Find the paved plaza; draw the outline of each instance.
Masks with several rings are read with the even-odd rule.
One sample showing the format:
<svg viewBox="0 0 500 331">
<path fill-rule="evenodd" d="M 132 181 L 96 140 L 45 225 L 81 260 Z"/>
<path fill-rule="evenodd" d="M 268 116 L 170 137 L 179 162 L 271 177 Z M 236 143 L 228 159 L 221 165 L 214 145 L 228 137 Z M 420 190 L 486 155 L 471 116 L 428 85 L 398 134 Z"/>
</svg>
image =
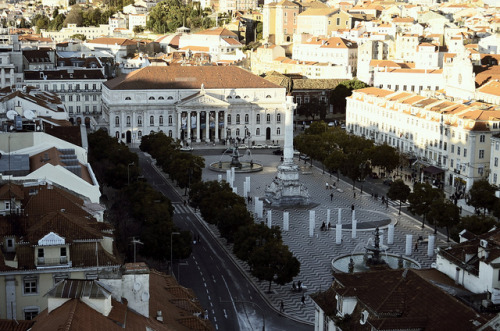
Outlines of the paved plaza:
<svg viewBox="0 0 500 331">
<path fill-rule="evenodd" d="M 310 209 L 296 208 L 287 208 L 289 215 L 289 231 L 282 231 L 282 236 L 285 243 L 301 263 L 301 273 L 293 280 L 301 281 L 307 290 L 301 293 L 291 291 L 292 283 L 282 286 L 272 284 L 273 293 L 265 295 L 270 303 L 279 311 L 280 301 L 283 300 L 286 315 L 309 323 L 314 323 L 314 305 L 308 294 L 327 289 L 333 280 L 331 262 L 336 257 L 365 252 L 364 247 L 373 236 L 373 226 L 380 225 L 385 238 L 381 244 L 389 246 L 388 253 L 399 255 L 405 253 L 406 234 L 413 234 L 412 251 L 418 237 L 421 236 L 425 239 L 434 232 L 429 226 L 422 230 L 420 222 L 403 214 L 398 216 L 399 202 L 390 202 L 388 206 L 373 198 L 371 194 L 361 193 L 359 189 L 355 190 L 355 199 L 352 184 L 341 181 L 336 182 L 336 177 L 323 174 L 322 170 L 306 165 L 295 157 L 295 162 L 303 168 L 300 178 L 308 189 L 314 206 Z M 280 162 L 280 156 L 258 154 L 252 156 L 253 161 L 264 164 L 263 171 L 256 173 L 236 173 L 234 184 L 238 193 L 242 195 L 245 178 L 251 177 L 250 197 L 265 197 L 264 190 L 276 174 L 276 168 Z M 436 257 L 427 257 L 427 247 L 426 243 L 408 257 L 418 262 L 422 268 L 430 268 Z M 266 221 L 267 209 L 272 211 L 272 224 L 283 228 L 283 210 L 269 208 L 265 206 L 264 219 L 255 219 L 259 221 Z M 341 208 L 343 228 L 341 244 L 336 244 L 336 226 L 339 208 Z M 353 204 L 355 209 L 355 216 L 358 221 L 357 238 L 353 239 L 350 232 L 351 210 Z M 268 282 L 260 282 L 249 274 L 249 268 L 245 263 L 238 261 L 239 265 L 246 270 L 249 276 L 264 294 L 268 288 Z M 395 224 L 393 245 L 387 245 L 387 227 L 390 223 Z M 313 237 L 309 232 L 309 210 L 315 210 L 315 228 Z M 205 169 L 203 173 L 203 180 L 217 180 L 220 173 Z M 327 223 L 327 209 L 331 209 L 331 220 L 332 228 L 328 231 L 320 231 L 322 222 Z M 227 162 L 227 156 L 205 156 L 205 165 L 222 160 Z M 437 234 L 436 245 L 446 245 L 446 237 Z M 325 188 L 327 184 L 337 183 L 333 190 Z M 306 298 L 305 306 L 301 302 L 301 297 L 305 292 Z M 254 206 L 252 202 L 248 207 L 250 212 L 254 213 Z M 215 226 L 210 226 L 213 232 L 217 233 Z M 226 175 L 222 173 L 222 178 L 226 180 Z M 231 246 L 224 245 L 229 251 Z M 334 195 L 331 200 L 332 191 Z"/>
</svg>

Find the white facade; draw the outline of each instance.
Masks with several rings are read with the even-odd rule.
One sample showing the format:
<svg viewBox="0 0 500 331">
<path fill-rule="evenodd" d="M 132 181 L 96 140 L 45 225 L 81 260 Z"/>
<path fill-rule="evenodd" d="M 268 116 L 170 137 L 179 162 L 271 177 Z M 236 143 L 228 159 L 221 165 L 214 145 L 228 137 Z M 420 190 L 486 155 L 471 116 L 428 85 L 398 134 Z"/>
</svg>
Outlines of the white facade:
<svg viewBox="0 0 500 331">
<path fill-rule="evenodd" d="M 341 66 L 349 67 L 352 71 L 356 72 L 357 60 L 357 44 L 347 40 L 337 37 L 325 39 L 313 37 L 302 43 L 295 43 L 293 47 L 292 58 L 293 60 L 306 61 L 314 61 Z"/>
<path fill-rule="evenodd" d="M 286 98 L 286 89 L 267 82 L 264 88 L 251 87 L 254 81 L 265 80 L 236 67 L 186 67 L 182 68 L 149 66 L 134 72 L 132 78 L 137 77 L 137 73 L 167 77 L 173 74 L 180 83 L 186 79 L 199 82 L 200 88 L 183 87 L 181 83 L 178 88 L 160 88 L 153 86 L 141 89 L 115 89 L 113 80 L 104 84 L 102 93 L 103 113 L 109 123 L 109 133 L 121 141 L 129 143 L 138 143 L 143 135 L 161 131 L 174 138 L 190 142 L 215 141 L 234 139 L 247 139 L 247 144 L 271 141 L 284 141 L 284 113 Z M 232 81 L 232 87 L 210 87 L 204 78 L 197 79 L 193 75 L 205 75 L 205 70 L 213 75 L 224 75 L 225 79 Z M 240 79 L 234 81 L 225 75 L 237 74 Z M 183 75 L 189 75 L 183 79 Z M 206 83 L 207 87 L 202 86 Z"/>
<path fill-rule="evenodd" d="M 87 40 L 94 39 L 103 36 L 107 36 L 110 34 L 109 25 L 103 24 L 97 27 L 77 27 L 76 24 L 68 24 L 68 27 L 63 28 L 59 31 L 49 31 L 41 30 L 41 33 L 44 38 L 52 38 L 56 42 L 62 42 L 71 39 L 71 35 L 72 36 L 76 34 L 81 34 L 85 36 Z"/>
<path fill-rule="evenodd" d="M 386 143 L 409 155 L 431 165 L 443 169 L 445 185 L 452 186 L 459 190 L 469 190 L 475 180 L 487 178 L 490 166 L 490 140 L 493 134 L 500 132 L 499 125 L 500 112 L 491 105 L 480 103 L 473 103 L 467 105 L 425 97 L 406 92 L 395 92 L 374 88 L 368 88 L 355 91 L 351 97 L 347 98 L 346 119 L 347 129 L 354 134 L 372 139 L 379 144 Z"/>
<path fill-rule="evenodd" d="M 128 29 L 132 32 L 135 26 L 145 27 L 147 22 L 147 15 L 145 14 L 130 14 L 129 17 L 129 24 Z"/>
<path fill-rule="evenodd" d="M 436 91 L 444 88 L 445 84 L 443 77 L 442 70 L 410 69 L 396 69 L 374 68 L 373 75 L 373 84 L 377 87 L 397 91 L 406 91 L 420 93 L 425 90 Z"/>
</svg>

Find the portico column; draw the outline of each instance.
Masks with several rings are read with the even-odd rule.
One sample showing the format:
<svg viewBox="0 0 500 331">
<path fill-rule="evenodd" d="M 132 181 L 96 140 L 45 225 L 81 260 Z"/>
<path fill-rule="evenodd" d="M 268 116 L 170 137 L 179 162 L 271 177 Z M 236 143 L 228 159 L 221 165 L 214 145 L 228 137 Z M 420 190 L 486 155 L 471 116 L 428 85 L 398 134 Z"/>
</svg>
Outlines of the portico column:
<svg viewBox="0 0 500 331">
<path fill-rule="evenodd" d="M 218 113 L 220 112 L 216 111 L 215 112 L 215 134 L 214 139 L 215 137 L 215 142 L 218 142 L 219 138 L 219 130 L 218 115 L 219 117 Z"/>
<path fill-rule="evenodd" d="M 205 121 L 206 121 L 205 137 L 205 141 L 208 142 L 209 142 L 210 138 L 209 134 L 210 128 L 209 124 L 210 116 L 210 112 L 208 111 L 206 111 Z"/>
<path fill-rule="evenodd" d="M 192 113 L 188 112 L 187 117 L 187 135 L 186 140 L 190 140 L 191 136 L 191 114 Z"/>
<path fill-rule="evenodd" d="M 180 139 L 181 139 L 181 135 L 182 121 L 181 114 L 182 116 L 181 112 L 178 112 L 177 115 L 177 137 L 175 138 Z"/>
<path fill-rule="evenodd" d="M 0 86 L 1 88 L 5 87 L 5 70 L 3 67 L 1 70 L 1 86 Z"/>
<path fill-rule="evenodd" d="M 227 132 L 228 124 L 227 119 L 227 115 L 228 113 L 227 108 L 224 112 L 223 119 L 224 123 L 223 130 L 223 136 L 226 141 L 228 139 Z"/>
<path fill-rule="evenodd" d="M 201 126 L 200 123 L 200 111 L 197 111 L 196 114 L 196 130 L 197 136 L 196 140 L 197 142 L 201 142 L 200 135 Z"/>
</svg>

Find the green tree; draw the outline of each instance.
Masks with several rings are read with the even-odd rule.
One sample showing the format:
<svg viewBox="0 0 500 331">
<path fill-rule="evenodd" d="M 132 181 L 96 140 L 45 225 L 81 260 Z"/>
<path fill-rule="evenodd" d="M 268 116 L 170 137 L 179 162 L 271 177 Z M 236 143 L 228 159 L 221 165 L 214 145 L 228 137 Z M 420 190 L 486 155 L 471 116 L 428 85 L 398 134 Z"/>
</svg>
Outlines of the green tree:
<svg viewBox="0 0 500 331">
<path fill-rule="evenodd" d="M 377 166 L 385 169 L 386 173 L 390 173 L 398 166 L 400 162 L 400 158 L 399 154 L 396 149 L 389 145 L 385 143 L 381 145 L 374 146 L 370 153 L 370 157 L 372 166 Z"/>
<path fill-rule="evenodd" d="M 304 103 L 300 104 L 297 108 L 297 113 L 302 116 L 305 116 L 306 118 L 311 117 L 313 121 L 315 119 L 317 115 L 320 119 L 324 119 L 326 116 L 326 111 L 327 107 L 325 103 L 321 101 L 320 101 L 316 98 L 312 98 L 308 103 Z"/>
<path fill-rule="evenodd" d="M 66 18 L 64 22 L 64 26 L 66 26 L 69 24 L 76 24 L 76 26 L 82 26 L 83 20 L 83 13 L 82 8 L 76 5 L 72 7 Z"/>
<path fill-rule="evenodd" d="M 435 234 L 437 233 L 437 227 L 446 227 L 447 231 L 447 241 L 449 241 L 450 232 L 450 228 L 456 226 L 460 221 L 460 216 L 459 207 L 452 203 L 451 201 L 443 199 L 435 199 L 431 205 L 430 211 L 428 215 L 428 219 L 431 224 L 434 224 Z"/>
<path fill-rule="evenodd" d="M 332 91 L 331 96 L 331 100 L 335 107 L 336 111 L 341 113 L 345 113 L 346 105 L 346 98 L 351 95 L 353 90 L 364 88 L 369 86 L 363 82 L 356 79 L 352 79 L 354 80 L 350 80 L 342 82 Z"/>
<path fill-rule="evenodd" d="M 483 179 L 474 182 L 469 192 L 470 197 L 467 204 L 472 206 L 476 209 L 483 209 L 483 215 L 485 215 L 487 210 L 492 210 L 497 199 L 495 195 L 496 189 L 493 185 L 491 185 L 487 180 Z"/>
<path fill-rule="evenodd" d="M 137 26 L 134 26 L 133 31 L 135 34 L 139 34 L 143 32 L 144 31 L 144 27 L 139 25 L 135 25 Z"/>
<path fill-rule="evenodd" d="M 339 181 L 340 171 L 341 168 L 345 161 L 345 155 L 341 149 L 339 149 L 332 151 L 326 158 L 324 162 L 325 162 L 325 167 L 331 172 L 336 172 L 337 174 L 337 181 Z"/>
<path fill-rule="evenodd" d="M 455 227 L 459 231 L 465 229 L 477 235 L 480 235 L 487 232 L 493 228 L 493 227 L 498 226 L 498 222 L 497 222 L 491 217 L 483 215 L 471 215 L 469 216 L 465 216 L 461 218 L 459 224 Z M 454 238 L 458 238 L 458 234 L 454 234 Z"/>
<path fill-rule="evenodd" d="M 218 215 L 218 221 L 217 225 L 221 235 L 230 243 L 233 243 L 235 239 L 235 235 L 240 227 L 248 226 L 249 224 L 253 224 L 253 218 L 250 214 L 245 204 L 240 204 L 234 205 L 230 208 L 224 210 L 221 215 Z"/>
<path fill-rule="evenodd" d="M 293 280 L 294 277 L 300 273 L 300 263 L 289 250 L 287 246 L 278 241 L 270 241 L 265 243 L 253 251 L 248 261 L 252 275 L 256 277 L 260 280 L 264 280 L 269 282 L 268 292 L 271 292 L 272 281 L 273 282 L 279 285 L 283 285 Z"/>
<path fill-rule="evenodd" d="M 50 21 L 50 19 L 46 16 L 44 15 L 38 14 L 33 17 L 32 22 L 34 22 L 34 26 L 35 26 L 39 29 L 47 29 L 49 25 Z"/>
<path fill-rule="evenodd" d="M 48 29 L 52 31 L 58 31 L 62 29 L 66 16 L 63 14 L 58 14 L 49 24 Z"/>
<path fill-rule="evenodd" d="M 254 250 L 266 242 L 275 241 L 281 242 L 282 238 L 280 228 L 276 226 L 269 227 L 263 222 L 257 224 L 255 223 L 250 224 L 240 227 L 235 234 L 233 250 L 234 254 L 243 261 L 247 261 Z"/>
<path fill-rule="evenodd" d="M 409 210 L 412 214 L 422 216 L 422 228 L 424 227 L 426 219 L 431 209 L 432 202 L 437 199 L 442 199 L 442 193 L 439 189 L 435 189 L 428 183 L 415 183 L 414 185 L 413 192 L 409 194 L 408 198 L 409 204 L 410 202 Z"/>
<path fill-rule="evenodd" d="M 402 203 L 406 201 L 408 198 L 411 191 L 410 187 L 404 183 L 404 181 L 400 179 L 396 179 L 392 184 L 389 189 L 386 196 L 393 200 L 399 200 L 400 204 L 399 209 L 399 214 L 401 214 Z"/>
</svg>

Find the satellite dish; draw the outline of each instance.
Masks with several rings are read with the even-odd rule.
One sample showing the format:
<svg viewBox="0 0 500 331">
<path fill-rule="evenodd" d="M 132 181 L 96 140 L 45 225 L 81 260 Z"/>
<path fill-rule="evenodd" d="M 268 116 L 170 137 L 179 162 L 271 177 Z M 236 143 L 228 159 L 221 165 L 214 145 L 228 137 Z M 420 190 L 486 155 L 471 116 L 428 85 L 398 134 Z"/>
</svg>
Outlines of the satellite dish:
<svg viewBox="0 0 500 331">
<path fill-rule="evenodd" d="M 141 300 L 144 301 L 148 301 L 150 297 L 149 293 L 147 292 L 143 292 L 141 296 Z"/>
<path fill-rule="evenodd" d="M 135 282 L 133 286 L 134 291 L 139 291 L 141 287 L 142 286 L 140 282 Z"/>
<path fill-rule="evenodd" d="M 36 115 L 35 115 L 34 111 L 30 110 L 25 110 L 23 114 L 26 119 L 30 120 L 34 119 Z"/>
<path fill-rule="evenodd" d="M 9 110 L 7 113 L 7 115 L 8 119 L 13 120 L 14 120 L 15 116 L 19 114 L 14 110 Z"/>
</svg>

